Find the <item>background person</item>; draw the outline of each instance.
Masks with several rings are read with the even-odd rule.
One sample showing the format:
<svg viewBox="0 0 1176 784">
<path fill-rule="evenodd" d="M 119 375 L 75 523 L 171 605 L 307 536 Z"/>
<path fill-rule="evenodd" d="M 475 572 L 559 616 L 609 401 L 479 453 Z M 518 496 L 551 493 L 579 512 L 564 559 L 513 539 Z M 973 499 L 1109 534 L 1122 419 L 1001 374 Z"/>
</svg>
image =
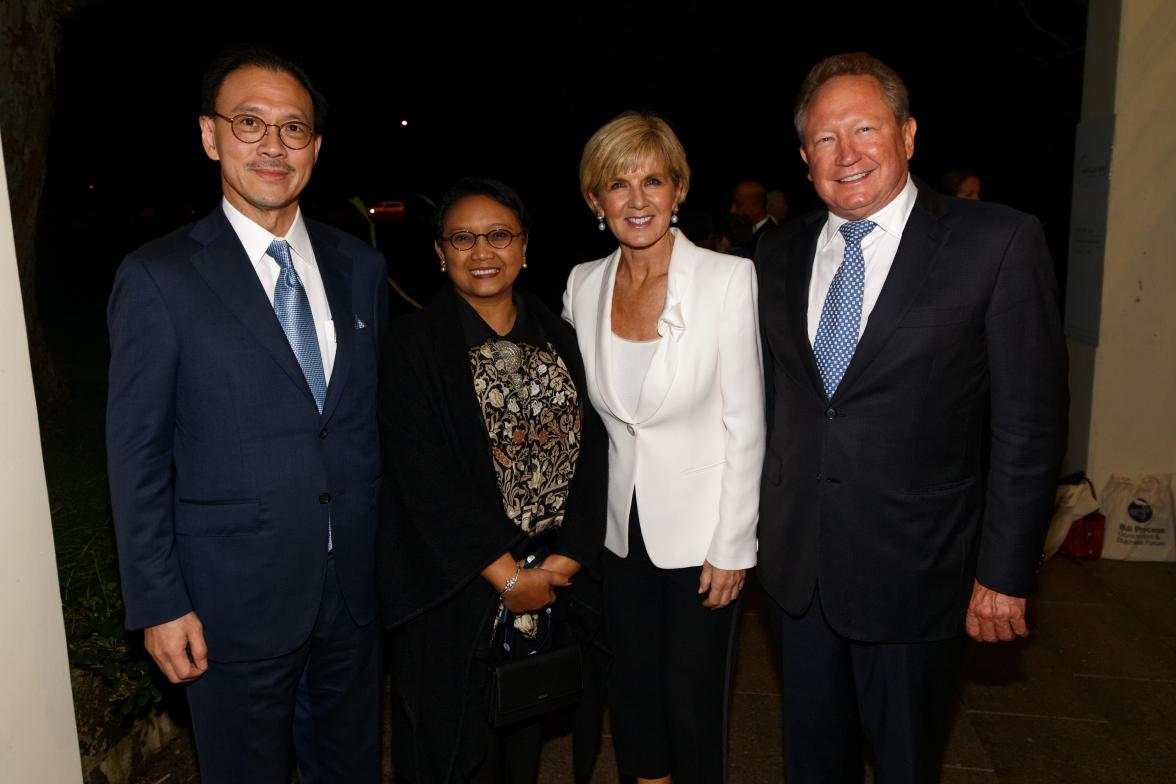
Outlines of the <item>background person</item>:
<svg viewBox="0 0 1176 784">
<path fill-rule="evenodd" d="M 582 364 L 572 331 L 532 296 L 513 286 L 525 264 L 531 220 L 516 192 L 496 180 L 462 179 L 440 200 L 435 219 L 435 248 L 448 282 L 423 311 L 396 322 L 396 339 L 388 342 L 381 373 L 380 418 L 386 462 L 381 584 L 386 620 L 393 628 L 391 658 L 395 696 L 394 763 L 398 778 L 413 782 L 532 782 L 536 779 L 541 740 L 539 719 L 494 730 L 488 724 L 485 694 L 495 620 L 502 606 L 520 616 L 514 646 L 541 647 L 550 637 L 534 639 L 524 629 L 537 620 L 531 613 L 555 602 L 557 635 L 587 642 L 598 624 L 599 596 L 592 597 L 603 535 L 607 445 L 601 424 L 587 400 Z M 520 558 L 541 548 L 551 553 L 539 568 L 519 569 Z M 591 762 L 591 753 L 577 756 L 581 765 Z"/>
<path fill-rule="evenodd" d="M 979 200 L 981 193 L 981 183 L 978 175 L 966 170 L 952 170 L 945 173 L 941 179 L 939 191 L 946 195 L 969 200 Z"/>
<path fill-rule="evenodd" d="M 608 257 L 574 267 L 564 295 L 564 317 L 574 325 L 586 368 L 587 391 L 609 434 L 610 452 L 604 566 L 606 635 L 615 656 L 607 689 L 614 745 L 620 772 L 642 780 L 723 781 L 726 764 L 726 722 L 737 599 L 756 557 L 756 508 L 764 432 L 761 362 L 755 315 L 756 278 L 751 262 L 700 249 L 672 225 L 689 188 L 689 170 L 682 146 L 666 122 L 649 114 L 625 113 L 596 131 L 585 147 L 580 166 L 581 193 L 599 222 L 614 234 L 620 247 Z"/>
<path fill-rule="evenodd" d="M 785 222 L 789 213 L 789 206 L 786 195 L 783 191 L 777 190 L 769 190 L 766 195 L 766 209 L 770 217 L 778 224 Z"/>
<path fill-rule="evenodd" d="M 739 253 L 749 258 L 754 258 L 755 247 L 763 233 L 776 225 L 776 220 L 769 215 L 767 208 L 767 192 L 765 186 L 757 181 L 745 181 L 738 184 L 734 190 L 730 210 L 734 222 L 742 221 L 747 227 L 750 237 L 745 246 L 743 237 L 737 237 L 733 231 L 732 248 L 745 248 L 746 253 Z"/>
</svg>

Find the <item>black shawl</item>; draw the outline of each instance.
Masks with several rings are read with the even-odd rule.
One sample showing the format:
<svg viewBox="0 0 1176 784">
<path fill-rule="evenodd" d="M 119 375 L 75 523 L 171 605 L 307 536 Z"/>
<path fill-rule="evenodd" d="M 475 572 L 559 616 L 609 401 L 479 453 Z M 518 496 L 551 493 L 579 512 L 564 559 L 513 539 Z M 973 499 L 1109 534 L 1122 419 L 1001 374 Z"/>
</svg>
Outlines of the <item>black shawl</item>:
<svg viewBox="0 0 1176 784">
<path fill-rule="evenodd" d="M 479 573 L 507 550 L 520 555 L 526 535 L 505 516 L 483 417 L 474 393 L 456 293 L 446 285 L 423 311 L 396 322 L 386 340 L 380 377 L 379 412 L 384 460 L 379 551 L 379 583 L 384 623 L 393 630 L 391 642 L 395 710 L 394 764 L 408 779 L 418 783 L 459 781 L 482 756 L 489 731 L 483 710 L 484 669 L 473 654 L 488 634 L 499 597 Z M 532 295 L 516 291 L 569 370 L 579 393 L 582 413 L 581 450 L 569 491 L 563 523 L 552 550 L 576 559 L 584 567 L 558 601 L 567 602 L 576 635 L 584 645 L 591 641 L 599 624 L 599 558 L 603 540 L 607 489 L 607 442 L 604 430 L 588 399 L 582 363 L 573 331 Z M 577 716 L 576 761 L 577 779 L 590 772 L 598 738 L 600 693 L 598 679 L 593 678 Z M 600 657 L 588 656 L 591 671 Z"/>
</svg>

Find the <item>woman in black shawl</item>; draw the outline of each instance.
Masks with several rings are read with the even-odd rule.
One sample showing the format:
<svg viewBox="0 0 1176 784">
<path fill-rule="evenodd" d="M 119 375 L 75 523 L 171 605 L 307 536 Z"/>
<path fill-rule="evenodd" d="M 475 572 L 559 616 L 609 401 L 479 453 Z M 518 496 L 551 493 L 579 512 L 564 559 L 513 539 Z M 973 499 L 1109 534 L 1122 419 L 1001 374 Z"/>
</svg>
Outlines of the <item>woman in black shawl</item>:
<svg viewBox="0 0 1176 784">
<path fill-rule="evenodd" d="M 435 249 L 450 282 L 424 310 L 395 324 L 384 347 L 379 412 L 385 460 L 382 502 L 381 587 L 386 622 L 393 630 L 390 655 L 394 693 L 393 759 L 398 779 L 423 784 L 438 782 L 531 782 L 536 776 L 541 735 L 538 719 L 493 730 L 486 717 L 487 674 L 499 618 L 508 617 L 515 639 L 538 647 L 553 639 L 587 645 L 597 628 L 597 562 L 603 539 L 607 474 L 607 448 L 603 428 L 586 397 L 582 364 L 572 330 L 532 296 L 513 287 L 526 262 L 529 216 L 515 191 L 497 181 L 469 178 L 456 184 L 440 201 L 435 220 Z M 580 776 L 590 770 L 598 724 L 598 695 L 589 690 L 580 703 L 577 766 Z M 537 611 L 551 605 L 555 632 L 536 631 Z M 547 554 L 539 568 L 521 568 L 520 560 L 533 551 Z"/>
</svg>

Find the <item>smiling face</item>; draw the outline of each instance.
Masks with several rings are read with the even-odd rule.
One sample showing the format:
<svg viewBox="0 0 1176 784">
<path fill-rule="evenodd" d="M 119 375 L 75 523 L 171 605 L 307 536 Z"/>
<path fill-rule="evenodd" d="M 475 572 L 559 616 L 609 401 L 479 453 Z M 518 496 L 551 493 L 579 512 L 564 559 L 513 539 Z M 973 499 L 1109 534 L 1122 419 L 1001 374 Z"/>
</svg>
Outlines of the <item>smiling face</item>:
<svg viewBox="0 0 1176 784">
<path fill-rule="evenodd" d="M 659 160 L 646 158 L 631 170 L 607 179 L 600 193 L 590 194 L 590 201 L 598 215 L 602 215 L 610 229 L 621 245 L 633 250 L 643 250 L 664 242 L 673 241 L 669 231 L 673 211 L 680 199 L 678 190 L 673 184 L 664 164 Z"/>
<path fill-rule="evenodd" d="M 526 236 L 515 236 L 505 249 L 493 248 L 485 236 L 478 236 L 472 249 L 462 251 L 455 249 L 448 239 L 435 241 L 435 250 L 445 265 L 446 271 L 458 294 L 476 309 L 511 298 L 513 285 L 521 269 L 527 246 Z M 459 232 L 468 232 L 479 235 L 503 229 L 511 234 L 518 234 L 521 230 L 519 218 L 512 209 L 487 196 L 471 195 L 460 199 L 450 207 L 445 217 L 442 234 L 445 239 Z"/>
<path fill-rule="evenodd" d="M 816 90 L 805 116 L 803 143 L 800 153 L 809 168 L 809 176 L 818 194 L 832 213 L 851 221 L 870 216 L 894 199 L 904 187 L 908 173 L 908 162 L 914 151 L 915 121 L 910 117 L 900 126 L 885 99 L 879 83 L 873 76 L 853 76 L 832 77 Z"/>
<path fill-rule="evenodd" d="M 245 143 L 236 138 L 228 121 L 214 116 L 201 116 L 200 121 L 203 143 L 207 156 L 220 162 L 223 193 L 230 203 L 250 219 L 277 235 L 283 235 L 293 221 L 299 195 L 308 182 L 321 145 L 321 136 L 316 134 L 311 144 L 301 150 L 291 150 L 280 141 L 277 127 L 271 127 L 258 143 Z M 312 97 L 295 77 L 283 71 L 247 66 L 231 72 L 224 80 L 216 97 L 215 110 L 227 118 L 246 113 L 260 117 L 264 123 L 280 124 L 297 120 L 312 127 L 314 115 Z"/>
</svg>

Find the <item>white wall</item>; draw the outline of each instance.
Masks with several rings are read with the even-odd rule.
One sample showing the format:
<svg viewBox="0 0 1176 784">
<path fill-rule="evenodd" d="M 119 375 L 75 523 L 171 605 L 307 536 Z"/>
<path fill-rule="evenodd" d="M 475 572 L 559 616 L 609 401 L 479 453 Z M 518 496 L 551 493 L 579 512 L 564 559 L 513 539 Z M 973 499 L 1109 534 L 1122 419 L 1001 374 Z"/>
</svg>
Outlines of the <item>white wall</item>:
<svg viewBox="0 0 1176 784">
<path fill-rule="evenodd" d="M 1116 120 L 1112 157 L 1099 345 L 1093 353 L 1087 473 L 1100 491 L 1111 473 L 1176 473 L 1176 130 L 1176 4 L 1170 0 L 1122 0 L 1113 98 Z"/>
<path fill-rule="evenodd" d="M 0 156 L 0 335 L 4 336 L 0 343 L 0 499 L 4 499 L 0 520 L 0 782 L 7 784 L 55 784 L 82 780 L 49 508 L 14 245 L 6 181 Z"/>
</svg>

